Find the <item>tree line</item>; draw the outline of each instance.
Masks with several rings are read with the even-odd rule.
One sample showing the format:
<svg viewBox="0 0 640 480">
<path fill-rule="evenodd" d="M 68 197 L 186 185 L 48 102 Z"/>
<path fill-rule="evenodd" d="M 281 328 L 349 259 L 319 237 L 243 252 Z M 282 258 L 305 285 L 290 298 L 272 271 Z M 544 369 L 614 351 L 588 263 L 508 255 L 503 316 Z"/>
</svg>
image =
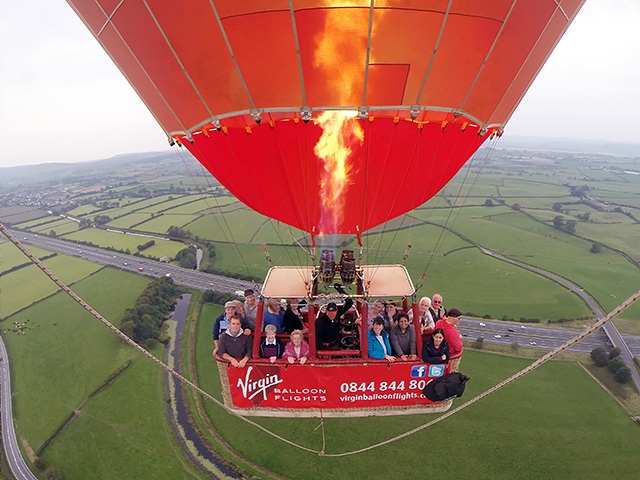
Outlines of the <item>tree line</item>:
<svg viewBox="0 0 640 480">
<path fill-rule="evenodd" d="M 615 380 L 620 383 L 627 383 L 631 378 L 631 371 L 620 355 L 621 353 L 619 348 L 615 347 L 608 354 L 603 347 L 597 347 L 591 351 L 591 357 L 592 359 L 598 367 L 608 367 L 609 371 L 613 374 Z"/>
<path fill-rule="evenodd" d="M 137 343 L 146 348 L 151 348 L 159 341 L 165 343 L 169 339 L 162 333 L 162 324 L 168 317 L 178 297 L 183 294 L 182 289 L 176 285 L 170 277 L 162 277 L 149 284 L 135 302 L 134 306 L 126 310 L 120 324 L 120 330 Z"/>
</svg>

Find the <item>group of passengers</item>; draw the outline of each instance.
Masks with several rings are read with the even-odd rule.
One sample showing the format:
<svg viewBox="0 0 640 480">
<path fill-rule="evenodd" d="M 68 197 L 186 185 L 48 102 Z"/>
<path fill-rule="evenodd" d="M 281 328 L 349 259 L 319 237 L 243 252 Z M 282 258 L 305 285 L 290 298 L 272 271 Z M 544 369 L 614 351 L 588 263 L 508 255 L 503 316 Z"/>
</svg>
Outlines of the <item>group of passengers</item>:
<svg viewBox="0 0 640 480">
<path fill-rule="evenodd" d="M 418 360 L 416 337 L 413 319 L 413 309 L 406 312 L 398 309 L 395 302 L 378 299 L 369 307 L 367 318 L 369 358 L 382 359 L 392 362 L 398 360 Z M 269 358 L 272 363 L 281 357 L 291 363 L 305 363 L 309 354 L 309 344 L 303 339 L 308 331 L 308 325 L 296 299 L 287 299 L 285 308 L 278 299 L 270 298 L 266 303 L 263 319 L 265 337 L 261 339 L 259 347 L 260 358 Z M 430 364 L 448 364 L 452 356 L 457 358 L 462 351 L 462 339 L 457 327 L 461 319 L 461 311 L 455 307 L 447 311 L 442 304 L 442 295 L 435 294 L 432 299 L 423 296 L 418 304 L 419 324 L 423 341 L 421 357 L 424 362 Z M 217 317 L 214 323 L 213 336 L 215 347 L 214 353 L 230 361 L 235 366 L 243 366 L 251 355 L 251 333 L 255 330 L 257 307 L 255 292 L 251 289 L 244 291 L 245 303 L 236 300 L 226 302 L 224 313 Z M 353 300 L 348 296 L 342 306 L 330 301 L 319 313 L 315 322 L 316 350 L 337 350 L 341 348 L 341 319 L 353 307 Z M 289 332 L 289 340 L 286 345 L 276 335 Z M 353 322 L 358 325 L 362 322 L 358 314 Z M 457 367 L 457 360 L 451 360 L 452 370 Z"/>
<path fill-rule="evenodd" d="M 370 358 L 385 359 L 392 362 L 399 358 L 403 360 L 417 360 L 416 336 L 413 320 L 413 309 L 406 312 L 397 310 L 396 302 L 377 299 L 368 311 L 368 345 Z M 458 356 L 462 351 L 462 343 L 461 336 L 457 330 L 457 326 L 461 318 L 461 313 L 459 309 L 453 307 L 448 313 L 442 304 L 442 295 L 434 294 L 433 300 L 428 297 L 422 297 L 418 305 L 418 321 L 423 339 L 423 345 L 421 355 L 423 362 L 430 364 L 445 364 L 449 362 L 452 355 Z"/>
<path fill-rule="evenodd" d="M 305 363 L 309 354 L 309 344 L 303 339 L 308 328 L 300 311 L 297 298 L 287 300 L 286 309 L 282 307 L 278 300 L 272 298 L 267 301 L 265 310 L 263 314 L 263 328 L 266 336 L 260 340 L 259 350 L 261 358 L 269 358 L 272 363 L 279 358 L 284 358 L 290 363 L 297 361 L 301 364 Z M 214 353 L 230 361 L 233 366 L 243 367 L 252 354 L 252 333 L 255 329 L 258 302 L 252 289 L 248 289 L 244 291 L 245 303 L 236 300 L 225 302 L 225 311 L 215 319 L 212 333 L 215 346 Z M 281 333 L 290 333 L 290 340 L 286 346 L 275 336 Z"/>
</svg>

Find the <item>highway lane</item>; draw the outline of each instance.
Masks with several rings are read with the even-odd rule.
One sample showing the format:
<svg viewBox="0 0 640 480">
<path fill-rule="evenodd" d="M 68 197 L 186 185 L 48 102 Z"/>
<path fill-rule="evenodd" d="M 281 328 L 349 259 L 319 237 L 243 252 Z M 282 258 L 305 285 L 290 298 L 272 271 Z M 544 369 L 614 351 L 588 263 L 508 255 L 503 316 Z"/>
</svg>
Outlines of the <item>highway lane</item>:
<svg viewBox="0 0 640 480">
<path fill-rule="evenodd" d="M 482 337 L 484 342 L 512 346 L 516 344 L 521 347 L 534 348 L 549 350 L 561 345 L 579 333 L 579 331 L 566 329 L 533 327 L 529 324 L 523 329 L 521 324 L 501 322 L 497 324 L 490 324 L 483 320 L 463 318 L 458 329 L 465 339 L 471 342 Z M 583 353 L 589 353 L 598 346 L 610 347 L 609 339 L 604 332 L 596 332 L 582 341 L 572 346 L 567 350 Z M 640 345 L 636 350 L 640 355 Z"/>
<path fill-rule="evenodd" d="M 90 247 L 63 240 L 30 233 L 12 232 L 25 244 L 79 257 L 99 263 L 153 277 L 159 277 L 170 274 L 176 283 L 200 290 L 212 289 L 229 293 L 239 293 L 250 287 L 259 290 L 260 286 L 249 282 L 187 269 L 154 260 L 111 251 L 96 247 Z M 550 349 L 563 343 L 577 334 L 577 330 L 547 327 L 541 324 L 525 324 L 526 329 L 521 328 L 522 324 L 491 320 L 484 320 L 464 318 L 459 328 L 465 339 L 474 340 L 482 336 L 486 342 L 510 345 L 514 343 L 533 348 Z M 601 309 L 582 289 L 563 278 L 551 273 L 496 254 L 480 247 L 484 253 L 498 259 L 529 269 L 554 280 L 572 290 L 588 303 L 597 315 L 603 315 Z M 597 346 L 619 346 L 609 340 L 604 332 L 596 332 L 569 350 L 587 353 Z M 640 356 L 640 337 L 622 335 L 620 343 L 629 344 L 629 355 Z M 508 332 L 509 327 L 516 332 Z"/>
<path fill-rule="evenodd" d="M 176 283 L 200 290 L 212 289 L 228 293 L 241 293 L 247 288 L 253 288 L 260 287 L 250 282 L 192 270 L 154 260 L 95 247 L 90 247 L 59 239 L 56 239 L 41 235 L 23 232 L 11 231 L 24 245 L 33 245 L 48 250 L 74 256 L 95 262 L 152 277 L 161 277 L 169 274 Z"/>
<path fill-rule="evenodd" d="M 14 476 L 17 480 L 37 480 L 37 477 L 31 472 L 26 463 L 19 448 L 14 426 L 12 412 L 12 403 L 10 383 L 10 370 L 8 357 L 5 345 L 0 335 L 0 398 L 1 410 L 2 436 L 5 453 L 10 468 Z"/>
</svg>

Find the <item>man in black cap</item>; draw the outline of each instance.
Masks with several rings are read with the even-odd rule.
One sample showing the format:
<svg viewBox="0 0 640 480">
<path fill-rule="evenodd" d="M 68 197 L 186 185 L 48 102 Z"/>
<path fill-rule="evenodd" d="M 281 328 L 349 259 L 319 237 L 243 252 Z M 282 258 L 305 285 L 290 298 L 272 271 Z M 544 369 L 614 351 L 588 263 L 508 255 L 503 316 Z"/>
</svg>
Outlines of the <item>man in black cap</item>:
<svg viewBox="0 0 640 480">
<path fill-rule="evenodd" d="M 345 313 L 353 306 L 353 301 L 350 297 L 346 297 L 345 304 L 339 307 L 333 302 L 328 303 L 325 312 L 320 314 L 315 323 L 316 345 L 317 350 L 332 350 L 340 348 L 340 320 Z"/>
</svg>

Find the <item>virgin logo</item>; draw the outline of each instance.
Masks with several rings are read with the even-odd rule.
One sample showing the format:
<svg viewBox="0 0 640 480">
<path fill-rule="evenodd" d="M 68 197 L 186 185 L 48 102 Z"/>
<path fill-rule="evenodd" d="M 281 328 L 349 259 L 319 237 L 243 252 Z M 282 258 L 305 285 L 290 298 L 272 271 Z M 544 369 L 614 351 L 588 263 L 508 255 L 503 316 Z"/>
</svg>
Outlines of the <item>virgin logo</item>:
<svg viewBox="0 0 640 480">
<path fill-rule="evenodd" d="M 267 400 L 267 389 L 283 382 L 283 380 L 279 378 L 278 374 L 267 374 L 263 377 L 258 379 L 252 379 L 251 374 L 253 370 L 254 366 L 249 366 L 246 373 L 244 380 L 242 378 L 238 379 L 237 385 L 241 390 L 244 398 L 251 400 L 259 394 L 262 394 L 264 400 Z"/>
</svg>

